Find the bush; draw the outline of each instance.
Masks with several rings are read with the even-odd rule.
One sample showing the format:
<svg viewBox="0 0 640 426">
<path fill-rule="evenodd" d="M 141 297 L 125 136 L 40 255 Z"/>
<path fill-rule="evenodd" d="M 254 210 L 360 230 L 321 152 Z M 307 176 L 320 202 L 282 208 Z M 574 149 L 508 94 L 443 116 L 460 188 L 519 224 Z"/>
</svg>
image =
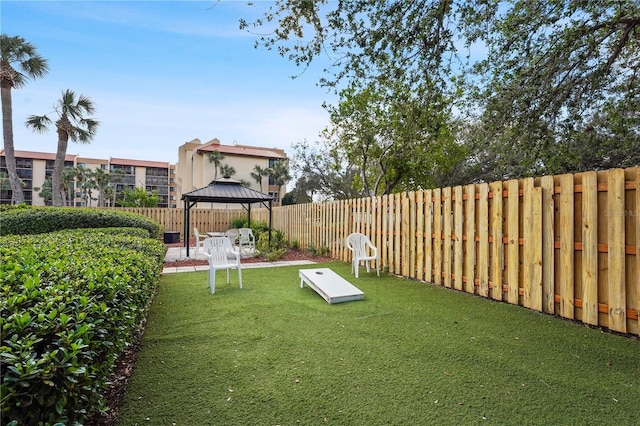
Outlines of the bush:
<svg viewBox="0 0 640 426">
<path fill-rule="evenodd" d="M 288 247 L 282 231 L 276 230 L 271 230 L 271 243 L 269 246 L 269 232 L 267 231 L 260 233 L 256 240 L 256 251 L 261 255 L 266 257 L 270 261 L 276 260 L 280 258 L 285 254 Z"/>
<path fill-rule="evenodd" d="M 242 228 L 246 228 L 248 225 L 248 219 L 245 217 L 237 217 L 233 219 L 232 218 L 231 228 L 235 228 L 237 229 Z"/>
<path fill-rule="evenodd" d="M 89 413 L 103 408 L 102 393 L 118 357 L 134 338 L 147 311 L 158 281 L 165 249 L 161 241 L 122 234 L 131 230 L 73 230 L 40 235 L 21 235 L 0 237 L 0 311 L 2 320 L 0 345 L 2 412 L 1 425 L 81 423 Z"/>
<path fill-rule="evenodd" d="M 143 216 L 133 213 L 110 210 L 71 207 L 31 207 L 29 208 L 20 208 L 8 209 L 0 211 L 0 235 L 13 235 L 36 234 L 58 231 L 63 229 L 94 228 L 128 227 L 146 229 L 150 238 L 160 238 L 162 231 L 160 225 L 156 222 Z"/>
</svg>

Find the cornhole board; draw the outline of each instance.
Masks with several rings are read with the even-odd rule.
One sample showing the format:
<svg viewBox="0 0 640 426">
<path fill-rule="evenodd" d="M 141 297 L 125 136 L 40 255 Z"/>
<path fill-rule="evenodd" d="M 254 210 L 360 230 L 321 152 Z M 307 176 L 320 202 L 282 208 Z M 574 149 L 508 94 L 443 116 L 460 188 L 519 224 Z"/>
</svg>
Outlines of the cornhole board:
<svg viewBox="0 0 640 426">
<path fill-rule="evenodd" d="M 303 288 L 305 283 L 314 290 L 330 304 L 359 300 L 364 299 L 364 293 L 329 268 L 316 268 L 314 269 L 303 269 L 299 270 L 300 283 L 300 287 Z"/>
</svg>

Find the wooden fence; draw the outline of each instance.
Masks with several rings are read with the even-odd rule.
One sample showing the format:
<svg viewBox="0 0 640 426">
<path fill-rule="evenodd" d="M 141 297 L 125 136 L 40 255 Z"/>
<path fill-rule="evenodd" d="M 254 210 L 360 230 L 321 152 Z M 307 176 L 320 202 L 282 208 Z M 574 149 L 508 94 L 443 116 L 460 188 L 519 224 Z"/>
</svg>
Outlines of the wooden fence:
<svg viewBox="0 0 640 426">
<path fill-rule="evenodd" d="M 344 244 L 347 235 L 353 231 L 367 234 L 379 250 L 381 267 L 391 273 L 527 308 L 623 333 L 640 334 L 638 315 L 640 308 L 640 191 L 640 168 L 631 168 L 504 181 L 409 192 L 368 198 L 278 207 L 273 208 L 273 227 L 282 231 L 290 242 L 297 241 L 301 247 L 326 247 L 333 258 L 350 262 L 350 255 Z M 225 229 L 231 220 L 224 221 L 225 211 L 196 211 L 193 224 L 203 230 Z M 268 209 L 252 209 L 252 220 L 268 220 Z M 164 229 L 182 229 L 182 209 L 173 209 L 181 218 Z M 169 222 L 153 217 L 164 225 Z M 246 214 L 241 210 L 232 214 Z"/>
</svg>

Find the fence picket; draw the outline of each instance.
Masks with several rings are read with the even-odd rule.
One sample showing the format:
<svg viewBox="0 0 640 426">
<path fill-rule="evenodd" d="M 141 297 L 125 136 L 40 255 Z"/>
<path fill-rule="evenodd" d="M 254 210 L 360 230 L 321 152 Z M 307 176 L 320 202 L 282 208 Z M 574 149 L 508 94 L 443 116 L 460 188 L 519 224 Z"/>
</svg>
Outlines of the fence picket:
<svg viewBox="0 0 640 426">
<path fill-rule="evenodd" d="M 452 192 L 451 187 L 443 188 L 443 207 L 442 205 L 443 217 L 442 223 L 443 231 L 442 230 L 443 238 L 442 243 L 443 245 L 442 249 L 443 277 L 443 285 L 448 288 L 452 287 L 451 274 L 452 276 L 452 199 L 451 201 Z"/>
<path fill-rule="evenodd" d="M 507 292 L 507 302 L 514 304 L 518 304 L 519 298 L 519 254 L 520 250 L 519 241 L 520 237 L 519 232 L 520 215 L 519 192 L 519 181 L 514 179 L 507 182 L 506 183 L 508 193 L 507 198 L 507 246 L 505 264 L 505 275 L 508 287 Z"/>
<path fill-rule="evenodd" d="M 461 291 L 464 287 L 463 281 L 464 255 L 464 244 L 463 240 L 464 228 L 463 199 L 463 186 L 456 186 L 454 189 L 454 196 L 455 200 L 454 207 L 454 275 L 455 275 L 454 288 Z"/>
<path fill-rule="evenodd" d="M 442 190 L 438 188 L 433 190 L 433 271 L 433 280 L 434 284 L 441 285 L 442 283 L 442 227 L 441 223 L 442 217 Z"/>
<path fill-rule="evenodd" d="M 542 189 L 542 198 L 543 208 L 542 212 L 543 218 L 542 243 L 543 279 L 543 308 L 544 312 L 552 314 L 555 312 L 555 265 L 554 261 L 555 257 L 555 242 L 554 237 L 555 215 L 554 188 L 554 180 L 553 176 L 543 176 L 540 180 L 540 186 Z"/>
<path fill-rule="evenodd" d="M 626 332 L 626 306 L 625 273 L 625 203 L 624 172 L 621 168 L 608 171 L 607 206 L 609 210 L 609 215 L 607 220 L 608 260 L 608 303 L 609 329 L 621 332 Z"/>
<path fill-rule="evenodd" d="M 416 269 L 416 280 L 423 280 L 425 275 L 424 264 L 424 251 L 425 243 L 424 226 L 425 222 L 424 205 L 424 191 L 418 191 L 416 194 L 416 240 L 416 255 L 415 259 Z"/>
<path fill-rule="evenodd" d="M 476 202 L 475 193 L 476 185 L 470 184 L 465 186 L 466 202 L 464 207 L 464 211 L 466 216 L 465 221 L 465 256 L 464 263 L 465 285 L 464 287 L 466 292 L 473 294 L 475 293 L 475 275 L 476 253 L 476 244 L 475 237 L 476 233 L 475 208 Z"/>
<path fill-rule="evenodd" d="M 424 258 L 425 281 L 430 282 L 434 282 L 433 273 L 433 229 L 434 212 L 433 207 L 433 190 L 427 190 L 424 195 L 425 207 L 424 223 L 425 231 L 425 260 Z"/>
<path fill-rule="evenodd" d="M 489 293 L 489 227 L 488 202 L 489 185 L 485 183 L 481 183 L 478 187 L 479 196 L 477 218 L 477 226 L 479 239 L 478 246 L 478 253 L 477 264 L 479 284 L 478 293 L 480 296 L 487 297 Z"/>
<path fill-rule="evenodd" d="M 560 258 L 558 276 L 560 299 L 560 311 L 562 316 L 570 319 L 574 319 L 574 270 L 573 266 L 574 246 L 574 178 L 572 174 L 560 175 L 559 220 Z"/>
<path fill-rule="evenodd" d="M 582 321 L 588 324 L 598 325 L 598 296 L 597 292 L 598 274 L 598 243 L 597 218 L 598 214 L 597 193 L 597 176 L 595 172 L 587 172 L 582 175 L 582 290 Z"/>
<path fill-rule="evenodd" d="M 491 297 L 496 300 L 502 300 L 503 296 L 502 280 L 503 276 L 503 188 L 502 181 L 490 183 L 489 188 L 492 196 L 490 200 L 490 234 L 492 241 L 490 245 L 490 267 Z"/>
</svg>

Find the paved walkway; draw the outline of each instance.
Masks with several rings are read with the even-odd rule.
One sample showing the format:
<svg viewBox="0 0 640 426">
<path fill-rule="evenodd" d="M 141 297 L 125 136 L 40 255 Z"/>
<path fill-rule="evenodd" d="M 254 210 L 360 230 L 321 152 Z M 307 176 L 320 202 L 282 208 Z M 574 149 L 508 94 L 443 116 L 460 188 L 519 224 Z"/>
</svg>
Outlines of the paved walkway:
<svg viewBox="0 0 640 426">
<path fill-rule="evenodd" d="M 242 269 L 269 267 L 289 266 L 308 265 L 316 264 L 316 262 L 308 260 L 298 260 L 294 261 L 284 261 L 260 262 L 242 263 Z M 198 266 L 167 267 L 163 268 L 163 274 L 200 271 L 206 271 L 209 269 L 208 265 L 202 265 Z M 186 249 L 183 247 L 175 247 L 173 248 L 168 248 L 165 257 L 165 262 L 183 260 L 187 259 L 186 254 Z M 189 259 L 206 260 L 207 258 L 202 254 L 196 254 L 195 248 L 190 247 Z"/>
</svg>

